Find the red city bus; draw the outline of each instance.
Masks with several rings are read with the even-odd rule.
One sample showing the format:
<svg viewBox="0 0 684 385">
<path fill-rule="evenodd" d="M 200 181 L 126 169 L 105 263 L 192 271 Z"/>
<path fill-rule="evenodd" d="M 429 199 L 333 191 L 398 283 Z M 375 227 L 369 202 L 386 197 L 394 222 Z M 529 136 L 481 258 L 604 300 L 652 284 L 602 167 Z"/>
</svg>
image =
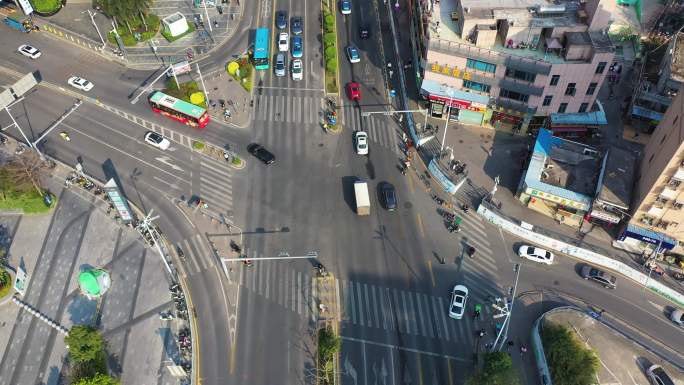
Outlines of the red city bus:
<svg viewBox="0 0 684 385">
<path fill-rule="evenodd" d="M 209 122 L 209 115 L 206 109 L 165 94 L 159 91 L 154 91 L 149 98 L 149 103 L 152 109 L 156 112 L 178 121 L 194 127 L 204 128 Z"/>
</svg>

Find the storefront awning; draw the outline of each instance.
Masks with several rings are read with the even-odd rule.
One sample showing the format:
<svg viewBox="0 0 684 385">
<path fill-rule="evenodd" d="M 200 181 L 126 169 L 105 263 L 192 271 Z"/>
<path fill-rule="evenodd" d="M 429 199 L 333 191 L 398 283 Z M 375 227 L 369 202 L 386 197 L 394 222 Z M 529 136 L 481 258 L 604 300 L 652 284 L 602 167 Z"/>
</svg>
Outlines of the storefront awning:
<svg viewBox="0 0 684 385">
<path fill-rule="evenodd" d="M 632 110 L 632 114 L 638 116 L 646 118 L 657 121 L 661 121 L 663 117 L 663 114 L 635 105 L 634 105 Z"/>
<path fill-rule="evenodd" d="M 584 126 L 585 127 L 577 126 L 554 126 L 550 128 L 554 133 L 573 132 L 586 132 L 588 127 Z"/>
<path fill-rule="evenodd" d="M 661 248 L 670 249 L 674 248 L 677 242 L 676 240 L 661 233 L 638 226 L 629 223 L 621 237 L 623 241 L 625 236 L 628 236 L 655 245 L 662 244 Z"/>
<path fill-rule="evenodd" d="M 669 200 L 671 200 L 675 199 L 677 195 L 677 191 L 669 188 L 667 187 L 666 186 L 660 194 L 660 196 L 661 196 Z"/>
<path fill-rule="evenodd" d="M 607 125 L 607 120 L 604 111 L 592 111 L 594 112 L 578 113 L 554 113 L 550 114 L 551 126 L 559 125 Z"/>
<path fill-rule="evenodd" d="M 675 179 L 682 181 L 684 181 L 684 169 L 681 168 L 677 170 L 673 177 Z"/>
</svg>

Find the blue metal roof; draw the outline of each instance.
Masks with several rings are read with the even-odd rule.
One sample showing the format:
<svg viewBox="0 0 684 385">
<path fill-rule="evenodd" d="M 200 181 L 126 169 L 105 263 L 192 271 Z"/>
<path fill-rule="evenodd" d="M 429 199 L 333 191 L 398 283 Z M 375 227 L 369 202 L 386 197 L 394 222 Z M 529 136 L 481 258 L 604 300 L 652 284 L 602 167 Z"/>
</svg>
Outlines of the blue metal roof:
<svg viewBox="0 0 684 385">
<path fill-rule="evenodd" d="M 528 188 L 537 190 L 570 200 L 581 203 L 585 205 L 585 210 L 589 209 L 592 200 L 590 196 L 579 193 L 543 182 L 541 180 L 541 176 L 544 169 L 546 159 L 549 155 L 552 146 L 562 143 L 564 139 L 553 136 L 551 131 L 544 129 L 540 129 L 537 137 L 532 156 L 525 178 L 525 183 Z"/>
<path fill-rule="evenodd" d="M 450 98 L 474 102 L 486 105 L 489 103 L 489 97 L 461 90 L 443 85 L 435 81 L 427 79 L 423 79 L 421 86 L 421 90 L 431 95 L 433 95 L 448 99 Z"/>
<path fill-rule="evenodd" d="M 608 123 L 604 111 L 592 111 L 594 112 L 578 113 L 554 113 L 550 114 L 551 123 L 554 125 L 607 125 Z"/>
<path fill-rule="evenodd" d="M 632 114 L 638 116 L 644 117 L 653 120 L 657 121 L 661 121 L 663 119 L 664 115 L 661 113 L 656 112 L 640 106 L 634 105 L 632 110 Z"/>
<path fill-rule="evenodd" d="M 656 241 L 656 243 L 662 242 L 664 244 L 675 246 L 678 242 L 674 239 L 669 237 L 662 233 L 631 224 L 628 224 L 627 228 L 627 232 L 637 234 L 641 236 L 650 238 Z"/>
</svg>

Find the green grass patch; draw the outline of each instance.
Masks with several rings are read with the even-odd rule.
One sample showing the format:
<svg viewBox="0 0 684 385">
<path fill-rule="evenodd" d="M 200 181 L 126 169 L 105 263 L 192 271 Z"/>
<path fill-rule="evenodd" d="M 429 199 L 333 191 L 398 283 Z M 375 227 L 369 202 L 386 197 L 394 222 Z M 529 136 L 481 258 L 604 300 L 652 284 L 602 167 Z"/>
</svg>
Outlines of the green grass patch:
<svg viewBox="0 0 684 385">
<path fill-rule="evenodd" d="M 146 29 L 139 16 L 130 22 L 129 21 L 130 26 L 134 33 L 132 35 L 125 23 L 120 23 L 117 29 L 117 32 L 121 38 L 125 46 L 134 46 L 140 42 L 152 39 L 158 33 L 160 26 L 160 20 L 158 16 L 153 14 L 148 14 L 145 19 L 148 28 Z M 106 35 L 109 42 L 116 45 L 115 33 L 111 31 Z M 139 34 L 139 40 L 137 40 L 135 34 Z"/>
<path fill-rule="evenodd" d="M 163 92 L 169 95 L 185 101 L 191 104 L 191 95 L 196 92 L 202 92 L 199 87 L 199 84 L 195 81 L 189 81 L 184 83 L 180 83 L 180 89 L 176 84 L 176 80 L 172 77 L 167 79 L 165 84 L 166 88 L 161 92 Z M 204 102 L 198 105 L 206 109 L 207 105 L 206 99 Z"/>
<path fill-rule="evenodd" d="M 175 37 L 170 35 L 170 34 L 163 30 L 162 29 L 161 34 L 165 37 L 168 42 L 173 42 L 195 31 L 195 27 L 193 23 L 188 23 L 188 30 L 184 33 Z"/>
<path fill-rule="evenodd" d="M 240 165 L 242 161 L 240 157 L 239 156 L 235 156 L 233 157 L 232 158 L 231 163 L 236 166 L 238 166 Z"/>
<path fill-rule="evenodd" d="M 5 269 L 0 267 L 0 298 L 3 298 L 12 290 L 13 284 L 11 277 L 11 276 Z"/>
<path fill-rule="evenodd" d="M 242 56 L 236 61 L 239 65 L 239 77 L 236 73 L 235 75 L 229 73 L 227 69 L 228 65 L 226 65 L 226 71 L 232 78 L 240 83 L 240 84 L 246 91 L 251 92 L 253 86 L 254 70 L 253 63 L 250 61 L 249 56 Z"/>
<path fill-rule="evenodd" d="M 204 142 L 198 141 L 193 141 L 192 143 L 192 147 L 194 150 L 201 151 L 206 147 Z"/>
<path fill-rule="evenodd" d="M 31 0 L 30 2 L 35 10 L 42 13 L 51 13 L 57 10 L 61 7 L 61 0 Z"/>
<path fill-rule="evenodd" d="M 51 207 L 46 206 L 41 195 L 33 189 L 25 192 L 7 192 L 4 196 L 0 196 L 0 210 L 5 209 L 15 210 L 18 209 L 28 214 L 43 213 L 49 211 Z M 53 198 L 53 206 L 56 204 L 54 196 Z"/>
</svg>

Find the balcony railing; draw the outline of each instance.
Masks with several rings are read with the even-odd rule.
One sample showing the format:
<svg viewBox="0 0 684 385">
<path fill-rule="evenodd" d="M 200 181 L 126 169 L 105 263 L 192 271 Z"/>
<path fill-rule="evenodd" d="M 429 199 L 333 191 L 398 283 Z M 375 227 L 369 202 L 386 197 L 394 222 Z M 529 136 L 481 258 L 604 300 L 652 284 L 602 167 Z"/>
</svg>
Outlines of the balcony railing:
<svg viewBox="0 0 684 385">
<path fill-rule="evenodd" d="M 543 87 L 536 86 L 527 82 L 513 80 L 509 78 L 503 78 L 499 83 L 501 88 L 504 88 L 525 94 L 531 95 L 542 96 L 544 89 Z"/>
</svg>

